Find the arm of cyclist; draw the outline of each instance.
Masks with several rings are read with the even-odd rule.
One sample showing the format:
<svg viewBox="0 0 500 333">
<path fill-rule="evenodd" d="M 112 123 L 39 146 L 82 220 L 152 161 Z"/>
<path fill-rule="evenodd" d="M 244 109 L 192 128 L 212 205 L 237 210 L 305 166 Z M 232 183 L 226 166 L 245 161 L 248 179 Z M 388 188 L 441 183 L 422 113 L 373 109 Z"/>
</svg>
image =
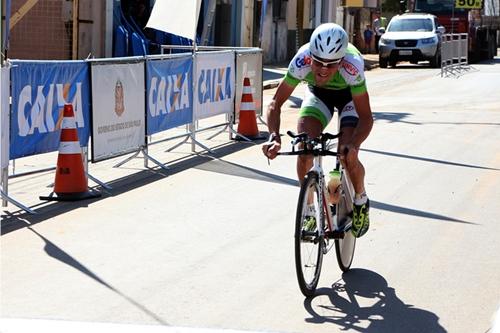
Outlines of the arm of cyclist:
<svg viewBox="0 0 500 333">
<path fill-rule="evenodd" d="M 373 118 L 370 105 L 369 96 L 368 92 L 363 92 L 365 93 L 357 94 L 352 96 L 354 105 L 359 118 L 358 123 L 350 140 L 342 146 L 340 152 L 344 152 L 346 148 L 348 149 L 347 158 L 346 156 L 347 163 L 352 163 L 358 160 L 358 152 L 362 143 L 363 143 L 370 133 L 373 126 Z"/>
<path fill-rule="evenodd" d="M 292 93 L 296 87 L 287 83 L 283 80 L 279 85 L 273 98 L 267 109 L 267 123 L 268 129 L 270 134 L 269 141 L 262 146 L 263 153 L 270 159 L 274 159 L 277 155 L 281 147 L 281 139 L 279 134 L 280 124 L 281 107 L 288 98 Z"/>
</svg>

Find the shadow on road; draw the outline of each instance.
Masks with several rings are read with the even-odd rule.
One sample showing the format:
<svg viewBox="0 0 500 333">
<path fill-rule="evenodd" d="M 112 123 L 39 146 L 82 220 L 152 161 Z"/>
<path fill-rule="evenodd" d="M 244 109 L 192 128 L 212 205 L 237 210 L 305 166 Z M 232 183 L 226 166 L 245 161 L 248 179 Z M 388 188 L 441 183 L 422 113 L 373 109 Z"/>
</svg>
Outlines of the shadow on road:
<svg viewBox="0 0 500 333">
<path fill-rule="evenodd" d="M 297 179 L 293 179 L 276 175 L 242 165 L 237 164 L 229 162 L 219 159 L 213 158 L 213 161 L 197 166 L 196 168 L 201 170 L 235 176 L 247 178 L 249 179 L 265 181 L 275 183 L 299 187 L 299 183 Z"/>
<path fill-rule="evenodd" d="M 289 107 L 299 109 L 301 107 L 303 100 L 304 99 L 291 95 L 288 99 L 288 101 L 292 102 L 294 104 L 289 105 Z"/>
<path fill-rule="evenodd" d="M 48 256 L 68 266 L 77 270 L 118 295 L 122 297 L 131 304 L 162 325 L 169 325 L 168 323 L 144 306 L 115 288 L 103 280 L 89 269 L 67 253 L 62 249 L 39 233 L 31 228 L 27 228 L 44 241 L 45 244 L 44 249 Z"/>
<path fill-rule="evenodd" d="M 307 323 L 324 324 L 332 324 L 336 327 L 332 330 L 366 332 L 401 332 L 410 333 L 431 332 L 438 333 L 447 331 L 439 323 L 439 317 L 431 312 L 406 303 L 397 297 L 395 289 L 390 287 L 385 278 L 375 272 L 364 269 L 352 269 L 342 275 L 343 282 L 337 282 L 331 288 L 321 288 L 316 291 L 316 296 L 304 300 L 304 307 L 311 316 L 304 319 Z M 372 305 L 365 306 L 360 303 Z"/>
<path fill-rule="evenodd" d="M 401 214 L 414 216 L 444 221 L 451 222 L 473 225 L 478 225 L 477 223 L 469 222 L 438 214 L 409 208 L 379 202 L 372 200 L 370 202 L 371 207 L 379 210 L 383 210 L 397 213 Z"/>
<path fill-rule="evenodd" d="M 479 122 L 435 122 L 437 121 L 429 122 L 417 122 L 405 120 L 415 114 L 410 113 L 400 112 L 373 112 L 373 117 L 375 122 L 382 120 L 392 123 L 402 123 L 414 125 L 475 125 L 496 126 L 500 126 L 500 123 L 486 122 L 483 123 Z"/>
<path fill-rule="evenodd" d="M 448 161 L 433 159 L 424 157 L 414 156 L 396 153 L 387 152 L 383 151 L 369 149 L 361 148 L 362 151 L 390 156 L 395 157 L 417 160 L 427 162 L 436 163 L 461 167 L 480 169 L 488 170 L 499 171 L 500 169 L 490 167 L 467 164 Z"/>
<path fill-rule="evenodd" d="M 421 123 L 405 121 L 405 117 L 406 119 L 414 114 L 409 113 L 399 112 L 373 112 L 372 114 L 375 122 L 377 121 L 384 120 L 393 123 L 399 122 L 412 124 L 417 125 L 421 125 Z"/>
<path fill-rule="evenodd" d="M 43 202 L 30 208 L 36 211 L 37 215 L 33 215 L 20 211 L 13 212 L 6 211 L 2 212 L 1 223 L 1 235 L 46 221 L 56 216 L 58 216 L 79 208 L 89 207 L 94 203 L 112 196 L 117 196 L 121 194 L 155 182 L 188 169 L 199 167 L 206 163 L 213 162 L 214 159 L 219 160 L 223 157 L 242 150 L 252 147 L 252 143 L 234 141 L 211 148 L 214 154 L 203 153 L 193 154 L 188 154 L 181 158 L 169 162 L 168 166 L 170 169 L 166 171 L 158 167 L 143 169 L 131 175 L 113 180 L 107 183 L 113 189 L 109 191 L 103 190 L 101 198 L 72 202 L 51 202 L 47 203 Z M 245 172 L 245 176 L 252 178 L 259 178 L 294 185 L 292 180 L 248 168 L 242 166 L 238 166 L 239 170 Z M 268 133 L 261 132 L 266 138 Z M 264 141 L 254 141 L 259 144 Z"/>
</svg>

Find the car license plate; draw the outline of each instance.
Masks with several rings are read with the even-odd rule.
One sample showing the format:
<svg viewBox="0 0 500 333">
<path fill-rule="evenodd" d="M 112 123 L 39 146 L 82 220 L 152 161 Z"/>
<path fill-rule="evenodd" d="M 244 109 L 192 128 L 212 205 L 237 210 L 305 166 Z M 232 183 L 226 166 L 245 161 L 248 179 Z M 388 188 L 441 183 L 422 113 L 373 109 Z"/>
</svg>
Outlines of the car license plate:
<svg viewBox="0 0 500 333">
<path fill-rule="evenodd" d="M 399 50 L 399 54 L 402 55 L 412 55 L 412 50 Z"/>
</svg>

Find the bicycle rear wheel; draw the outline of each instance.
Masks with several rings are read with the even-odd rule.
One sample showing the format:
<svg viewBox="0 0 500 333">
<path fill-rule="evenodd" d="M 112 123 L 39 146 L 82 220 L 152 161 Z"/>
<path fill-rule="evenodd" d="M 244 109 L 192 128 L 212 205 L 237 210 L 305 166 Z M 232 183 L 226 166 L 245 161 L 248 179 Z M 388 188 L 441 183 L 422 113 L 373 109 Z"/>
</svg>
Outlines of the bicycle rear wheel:
<svg viewBox="0 0 500 333">
<path fill-rule="evenodd" d="M 314 295 L 319 279 L 322 265 L 324 242 L 318 231 L 322 229 L 324 224 L 322 210 L 323 206 L 320 200 L 320 190 L 318 176 L 317 172 L 309 172 L 304 179 L 301 188 L 298 201 L 296 217 L 295 236 L 295 260 L 297 277 L 301 292 L 307 297 Z M 314 221 L 310 220 L 314 217 Z"/>
<path fill-rule="evenodd" d="M 342 193 L 341 198 L 337 206 L 337 221 L 339 221 L 339 225 L 345 226 L 344 229 L 344 237 L 335 240 L 336 255 L 338 264 L 340 268 L 343 272 L 348 271 L 351 265 L 354 255 L 356 239 L 351 232 L 352 218 L 351 220 L 352 206 L 352 201 L 350 197 L 348 186 L 352 187 L 344 173 L 342 174 Z"/>
</svg>

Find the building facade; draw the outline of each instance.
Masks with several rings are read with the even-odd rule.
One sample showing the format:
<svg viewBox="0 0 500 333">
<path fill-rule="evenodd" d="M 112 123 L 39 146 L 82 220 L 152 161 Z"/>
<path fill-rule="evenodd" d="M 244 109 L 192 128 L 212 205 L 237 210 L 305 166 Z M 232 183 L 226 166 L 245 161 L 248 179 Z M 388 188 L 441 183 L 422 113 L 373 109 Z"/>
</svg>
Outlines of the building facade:
<svg viewBox="0 0 500 333">
<path fill-rule="evenodd" d="M 199 37 L 198 43 L 202 45 L 258 47 L 263 49 L 263 63 L 280 63 L 288 61 L 300 46 L 307 42 L 314 28 L 325 22 L 334 22 L 343 26 L 348 33 L 351 42 L 359 46 L 363 45 L 362 34 L 363 28 L 372 21 L 373 12 L 380 6 L 379 0 L 202 0 L 198 29 Z M 113 57 L 113 34 L 122 12 L 136 19 L 138 28 L 143 29 L 155 0 L 2 0 L 2 12 L 5 12 L 6 1 L 10 1 L 11 13 L 9 21 L 10 35 L 7 56 L 13 59 L 31 59 L 58 60 Z M 145 29 L 145 35 L 153 39 L 151 32 Z M 3 32 L 7 22 L 3 19 Z"/>
</svg>

